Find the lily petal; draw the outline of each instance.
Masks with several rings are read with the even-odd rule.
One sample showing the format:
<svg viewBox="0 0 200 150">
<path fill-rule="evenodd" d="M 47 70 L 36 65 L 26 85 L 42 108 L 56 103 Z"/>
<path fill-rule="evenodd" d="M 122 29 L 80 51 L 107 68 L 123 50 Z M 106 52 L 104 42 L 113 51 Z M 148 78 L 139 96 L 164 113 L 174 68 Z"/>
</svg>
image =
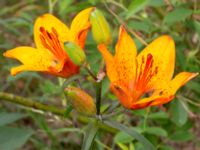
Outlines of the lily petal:
<svg viewBox="0 0 200 150">
<path fill-rule="evenodd" d="M 136 68 L 135 62 L 137 53 L 137 49 L 135 44 L 131 37 L 128 34 L 123 26 L 121 26 L 120 29 L 119 34 L 119 38 L 115 48 L 116 50 L 114 58 L 116 62 L 118 75 L 119 80 L 121 80 L 125 82 L 128 82 L 133 79 L 135 72 L 135 66 Z"/>
<path fill-rule="evenodd" d="M 102 44 L 99 44 L 98 47 L 99 50 L 103 56 L 106 63 L 106 68 L 107 74 L 111 82 L 114 82 L 118 80 L 118 75 L 116 71 L 116 68 L 114 59 L 112 55 L 107 48 L 106 45 Z"/>
<path fill-rule="evenodd" d="M 170 83 L 169 86 L 169 93 L 171 94 L 175 94 L 178 89 L 185 84 L 190 80 L 197 76 L 198 74 L 198 73 L 182 72 L 177 75 L 175 77 Z"/>
<path fill-rule="evenodd" d="M 192 79 L 198 75 L 198 73 L 182 72 L 183 73 L 179 73 L 172 81 L 170 81 L 169 85 L 167 85 L 164 89 L 164 87 L 161 89 L 156 91 L 152 94 L 153 95 L 147 98 L 144 98 L 132 104 L 132 109 L 138 109 L 149 106 L 161 105 L 166 103 L 172 100 L 173 99 L 175 94 L 178 89 Z"/>
<path fill-rule="evenodd" d="M 91 12 L 94 8 L 95 7 L 92 7 L 85 9 L 78 13 L 73 20 L 71 24 L 70 29 L 71 35 L 73 39 L 77 44 L 83 48 L 85 43 L 86 38 L 88 30 L 89 29 L 91 25 L 89 21 L 90 14 Z"/>
<path fill-rule="evenodd" d="M 154 72 L 151 78 L 148 82 L 148 87 L 154 88 L 162 86 L 161 84 L 165 84 L 165 82 L 169 82 L 173 76 L 175 63 L 175 45 L 173 39 L 169 36 L 165 35 L 156 39 L 145 48 L 137 57 L 138 68 L 139 68 L 138 72 L 140 72 L 142 71 L 143 73 L 150 74 L 150 69 L 153 73 Z M 150 68 L 146 69 L 149 71 L 147 72 L 145 72 L 145 64 L 147 63 L 148 59 L 148 58 L 152 57 L 151 63 L 151 70 Z"/>
<path fill-rule="evenodd" d="M 113 93 L 117 96 L 121 104 L 125 107 L 129 109 L 130 109 L 132 103 L 132 99 L 131 94 L 129 90 L 126 86 L 127 85 L 122 85 L 125 83 L 111 83 L 110 88 Z"/>
<path fill-rule="evenodd" d="M 37 49 L 30 47 L 22 46 L 24 47 L 17 47 L 17 48 L 6 51 L 3 55 L 6 57 L 16 59 L 20 61 L 23 65 L 16 67 L 11 69 L 11 74 L 14 75 L 15 75 L 20 72 L 25 71 L 48 71 L 50 67 L 54 67 L 57 71 L 58 73 L 63 66 L 62 62 L 56 63 L 56 60 L 55 60 L 53 55 L 46 49 Z"/>
<path fill-rule="evenodd" d="M 147 98 L 141 99 L 140 101 L 132 103 L 131 108 L 132 109 L 140 109 L 151 106 L 160 105 L 161 105 L 170 101 L 175 97 L 172 95 L 167 97 L 165 96 L 161 96 L 157 95 L 155 96 L 151 96 Z"/>
<path fill-rule="evenodd" d="M 40 28 L 42 27 L 49 32 L 52 32 L 52 28 L 54 28 L 57 32 L 59 40 L 60 41 L 64 42 L 69 40 L 70 38 L 69 32 L 69 28 L 57 18 L 54 16 L 50 14 L 45 14 L 41 16 L 36 19 L 34 26 L 34 38 L 36 45 L 37 48 L 44 48 L 44 47 L 41 41 L 40 37 L 41 31 L 40 33 Z"/>
</svg>

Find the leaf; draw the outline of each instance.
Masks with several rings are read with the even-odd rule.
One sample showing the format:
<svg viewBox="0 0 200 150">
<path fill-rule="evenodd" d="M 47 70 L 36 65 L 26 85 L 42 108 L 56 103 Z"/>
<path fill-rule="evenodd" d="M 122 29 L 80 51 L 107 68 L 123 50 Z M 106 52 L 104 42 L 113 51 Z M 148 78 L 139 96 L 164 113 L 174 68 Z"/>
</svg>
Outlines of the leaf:
<svg viewBox="0 0 200 150">
<path fill-rule="evenodd" d="M 152 24 L 151 21 L 146 19 L 146 20 L 141 21 L 137 21 L 131 20 L 128 22 L 128 26 L 133 29 L 139 31 L 141 31 L 148 34 L 151 33 L 152 28 Z"/>
<path fill-rule="evenodd" d="M 200 22 L 196 21 L 193 21 L 193 24 L 195 29 L 199 36 L 200 38 Z"/>
<path fill-rule="evenodd" d="M 150 1 L 149 6 L 155 7 L 159 7 L 164 6 L 166 5 L 164 0 L 151 0 L 151 3 Z"/>
<path fill-rule="evenodd" d="M 164 23 L 172 25 L 173 24 L 177 22 L 185 20 L 187 17 L 191 16 L 193 11 L 191 9 L 183 8 L 178 8 L 169 13 L 167 15 L 164 19 Z"/>
<path fill-rule="evenodd" d="M 159 127 L 147 127 L 145 131 L 146 133 L 155 135 L 160 136 L 166 137 L 168 135 L 167 131 Z"/>
<path fill-rule="evenodd" d="M 3 150 L 15 150 L 21 147 L 22 146 L 23 146 L 33 133 L 33 131 L 28 129 L 24 129 L 9 127 L 2 126 L 1 128 L 0 126 L 0 149 Z"/>
<path fill-rule="evenodd" d="M 174 141 L 185 141 L 183 142 L 191 140 L 194 138 L 194 135 L 188 131 L 186 130 L 180 130 L 182 131 L 178 131 L 174 133 L 174 134 L 170 136 L 170 139 Z"/>
<path fill-rule="evenodd" d="M 157 112 L 149 114 L 148 118 L 151 119 L 157 120 L 160 119 L 168 119 L 168 114 L 165 112 Z"/>
<path fill-rule="evenodd" d="M 156 148 L 152 145 L 153 144 L 149 142 L 144 136 L 133 130 L 117 122 L 113 121 L 107 121 L 109 120 L 103 122 L 105 123 L 105 124 L 120 131 L 124 132 L 136 139 L 140 142 L 143 143 L 144 147 L 146 147 L 146 149 L 151 150 L 156 150 Z"/>
<path fill-rule="evenodd" d="M 189 82 L 185 85 L 186 87 L 187 88 L 192 90 L 199 94 L 200 94 L 200 89 L 199 91 L 200 85 L 198 82 L 191 81 Z"/>
<path fill-rule="evenodd" d="M 104 78 L 102 81 L 102 97 L 103 97 L 108 93 L 110 86 L 110 80 L 109 82 L 108 78 Z"/>
<path fill-rule="evenodd" d="M 126 17 L 127 18 L 131 17 L 133 15 L 142 9 L 148 4 L 149 0 L 133 0 L 130 5 L 129 4 L 128 11 Z"/>
<path fill-rule="evenodd" d="M 161 146 L 160 149 L 161 150 L 176 150 L 172 147 L 167 145 L 163 145 L 165 146 Z"/>
<path fill-rule="evenodd" d="M 125 144 L 130 142 L 134 140 L 134 138 L 128 134 L 124 132 L 118 132 L 114 138 L 114 140 L 116 143 L 120 143 Z"/>
<path fill-rule="evenodd" d="M 187 112 L 179 100 L 176 100 L 172 101 L 172 102 L 170 106 L 170 111 L 172 116 L 171 119 L 176 125 L 180 127 L 180 126 L 184 125 L 187 121 L 188 117 L 188 113 Z"/>
<path fill-rule="evenodd" d="M 83 141 L 82 148 L 80 149 L 85 150 L 89 150 L 91 146 L 96 134 L 98 130 L 98 127 L 96 123 L 91 123 L 87 125 Z"/>
<path fill-rule="evenodd" d="M 129 148 L 125 145 L 121 143 L 117 143 L 117 144 L 121 149 L 122 150 L 129 150 Z"/>
<path fill-rule="evenodd" d="M 13 113 L 1 112 L 0 115 L 0 126 L 1 126 L 12 123 L 27 116 L 27 115 L 20 113 Z"/>
</svg>

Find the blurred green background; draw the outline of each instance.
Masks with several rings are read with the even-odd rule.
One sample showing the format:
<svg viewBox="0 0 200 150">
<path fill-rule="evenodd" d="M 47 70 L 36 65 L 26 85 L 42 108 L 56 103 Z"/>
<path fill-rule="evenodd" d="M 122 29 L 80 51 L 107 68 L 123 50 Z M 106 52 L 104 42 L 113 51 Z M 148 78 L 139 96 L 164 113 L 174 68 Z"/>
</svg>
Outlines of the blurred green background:
<svg viewBox="0 0 200 150">
<path fill-rule="evenodd" d="M 10 75 L 9 71 L 11 67 L 20 64 L 17 61 L 4 58 L 1 54 L 7 50 L 19 46 L 25 45 L 34 47 L 33 30 L 34 20 L 39 16 L 45 13 L 51 12 L 69 26 L 72 19 L 79 11 L 88 7 L 95 6 L 103 12 L 110 25 L 112 32 L 113 39 L 112 43 L 113 49 L 117 39 L 119 26 L 122 22 L 126 24 L 130 30 L 135 32 L 148 43 L 160 35 L 167 34 L 174 38 L 176 45 L 176 67 L 175 74 L 182 71 L 199 72 L 200 68 L 200 1 L 196 0 L 106 0 L 48 0 L 0 0 L 0 64 L 0 90 L 33 99 L 33 100 L 63 108 L 67 107 L 62 92 L 61 84 L 62 80 L 47 74 L 32 72 L 24 72 L 14 77 Z M 174 101 L 161 107 L 153 107 L 147 110 L 127 111 L 116 116 L 115 119 L 145 135 L 156 147 L 159 150 L 200 150 L 200 78 L 191 81 L 179 90 Z M 79 150 L 81 146 L 85 124 L 78 120 L 76 112 L 71 112 L 70 118 L 66 118 L 25 108 L 11 103 L 0 101 L 0 150 L 12 150 L 16 149 L 25 150 Z M 100 130 L 96 136 L 92 149 L 97 150 L 110 149 L 135 150 L 143 150 L 142 145 L 133 138 L 122 132 Z M 93 72 L 97 73 L 100 66 L 102 57 L 98 51 L 90 33 L 89 34 L 86 44 L 86 48 L 87 59 Z M 103 81 L 103 104 L 101 112 L 105 113 L 109 112 L 110 104 L 117 105 L 118 101 L 109 91 L 109 82 L 106 77 Z M 80 86 L 93 96 L 95 95 L 94 84 L 84 71 L 81 72 L 83 78 L 79 79 Z M 141 50 L 145 46 L 132 35 L 136 42 L 138 49 Z M 115 109 L 120 109 L 120 106 Z"/>
</svg>

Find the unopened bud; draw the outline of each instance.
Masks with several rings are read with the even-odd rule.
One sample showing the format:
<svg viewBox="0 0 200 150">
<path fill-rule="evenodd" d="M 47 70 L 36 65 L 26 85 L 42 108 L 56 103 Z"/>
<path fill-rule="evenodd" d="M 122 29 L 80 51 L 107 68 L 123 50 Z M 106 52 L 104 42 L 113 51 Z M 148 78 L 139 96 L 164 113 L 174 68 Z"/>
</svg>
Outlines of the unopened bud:
<svg viewBox="0 0 200 150">
<path fill-rule="evenodd" d="M 86 58 L 85 54 L 81 47 L 80 47 L 76 44 L 72 42 L 65 42 L 64 44 L 64 48 L 68 55 L 71 61 L 75 64 L 79 66 L 81 66 L 84 62 Z"/>
<path fill-rule="evenodd" d="M 73 106 L 78 112 L 89 116 L 97 114 L 96 113 L 96 109 L 93 98 L 84 91 L 78 88 L 74 87 L 69 87 L 65 89 L 65 93 L 67 97 L 68 97 L 70 102 Z"/>
<path fill-rule="evenodd" d="M 102 44 L 102 43 L 107 45 L 110 44 L 111 40 L 111 34 L 110 30 L 109 25 L 101 11 L 95 8 L 92 12 L 90 18 L 91 25 L 93 37 L 98 44 Z"/>
</svg>

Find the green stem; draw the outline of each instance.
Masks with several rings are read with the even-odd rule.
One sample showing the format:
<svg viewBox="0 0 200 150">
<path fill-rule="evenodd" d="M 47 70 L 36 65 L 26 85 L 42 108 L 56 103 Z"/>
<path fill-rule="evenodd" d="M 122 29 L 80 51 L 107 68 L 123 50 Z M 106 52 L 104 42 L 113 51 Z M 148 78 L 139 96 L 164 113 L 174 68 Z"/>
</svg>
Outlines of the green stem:
<svg viewBox="0 0 200 150">
<path fill-rule="evenodd" d="M 40 110 L 46 112 L 50 112 L 57 115 L 61 116 L 65 116 L 66 110 L 62 108 L 58 108 L 54 106 L 43 104 L 39 102 L 36 102 L 30 99 L 18 96 L 17 96 L 13 94 L 8 93 L 0 92 L 0 101 L 5 101 L 21 105 L 22 106 L 26 106 L 24 107 Z M 100 124 L 99 127 L 103 130 L 113 133 L 118 132 L 115 129 L 105 125 L 104 124 Z M 78 119 L 80 122 L 85 123 L 91 122 L 91 119 L 89 118 L 84 117 L 79 115 L 78 118 Z"/>
<path fill-rule="evenodd" d="M 146 113 L 144 119 L 143 128 L 144 132 L 146 129 L 148 116 L 150 112 L 150 108 L 149 106 L 146 110 Z"/>
<path fill-rule="evenodd" d="M 87 66 L 83 67 L 85 68 L 89 75 L 91 75 L 92 79 L 93 78 L 96 82 L 97 78 L 91 71 Z"/>
<path fill-rule="evenodd" d="M 46 112 L 50 112 L 55 114 L 58 115 L 63 116 L 65 112 L 65 109 L 63 109 L 59 108 L 59 109 L 53 106 L 47 105 L 34 101 L 30 99 L 25 98 L 11 94 L 7 93 L 0 92 L 0 100 L 3 100 L 18 104 L 23 106 L 35 109 L 41 110 Z"/>
<path fill-rule="evenodd" d="M 101 99 L 101 95 L 102 87 L 102 82 L 100 81 L 101 82 L 97 82 L 96 93 L 96 105 L 97 111 L 97 115 L 100 115 Z"/>
</svg>

